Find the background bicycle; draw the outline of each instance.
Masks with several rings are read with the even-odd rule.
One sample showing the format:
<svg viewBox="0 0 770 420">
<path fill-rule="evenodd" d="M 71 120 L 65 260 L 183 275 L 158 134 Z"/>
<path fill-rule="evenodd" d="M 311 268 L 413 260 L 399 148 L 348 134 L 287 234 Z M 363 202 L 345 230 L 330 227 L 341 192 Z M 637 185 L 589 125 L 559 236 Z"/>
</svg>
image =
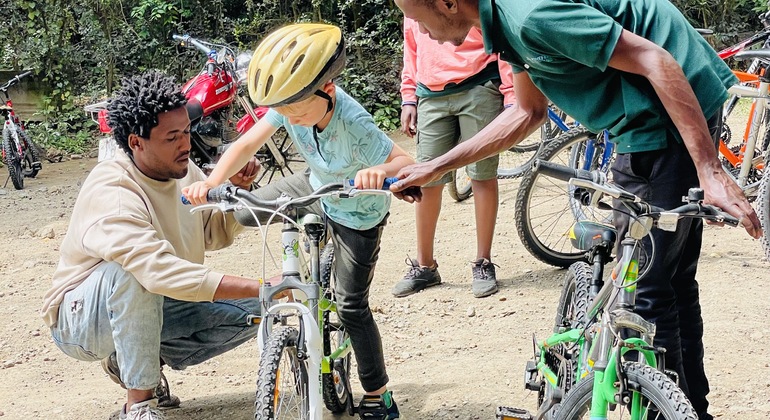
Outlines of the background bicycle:
<svg viewBox="0 0 770 420">
<path fill-rule="evenodd" d="M 8 178 L 5 183 L 10 179 L 15 189 L 20 190 L 24 188 L 24 177 L 35 178 L 42 167 L 40 160 L 41 150 L 30 138 L 23 123 L 15 112 L 8 91 L 13 86 L 17 84 L 21 79 L 30 75 L 32 71 L 25 71 L 10 80 L 0 87 L 0 91 L 5 95 L 5 103 L 0 106 L 0 113 L 5 119 L 3 128 L 2 151 L 2 158 L 8 169 Z"/>
</svg>

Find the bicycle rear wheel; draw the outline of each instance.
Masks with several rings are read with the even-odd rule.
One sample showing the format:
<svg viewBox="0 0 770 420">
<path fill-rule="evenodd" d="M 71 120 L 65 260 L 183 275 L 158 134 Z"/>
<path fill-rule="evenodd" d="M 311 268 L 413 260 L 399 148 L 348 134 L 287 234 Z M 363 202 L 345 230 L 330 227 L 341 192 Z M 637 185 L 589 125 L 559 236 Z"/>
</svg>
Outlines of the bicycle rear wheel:
<svg viewBox="0 0 770 420">
<path fill-rule="evenodd" d="M 341 358 L 330 361 L 331 372 L 322 374 L 323 397 L 326 408 L 336 414 L 342 413 L 352 407 L 352 393 L 349 380 L 351 369 L 351 352 Z M 323 312 L 323 341 L 324 355 L 328 355 L 342 345 L 345 341 L 349 339 L 349 335 L 337 317 L 336 312 L 328 310 Z M 334 258 L 334 250 L 333 243 L 329 242 L 324 247 L 320 259 L 320 276 L 324 293 L 327 298 L 334 302 L 334 292 L 333 288 L 334 280 L 333 270 Z"/>
<path fill-rule="evenodd" d="M 611 222 L 611 211 L 604 211 L 582 204 L 572 196 L 573 188 L 566 182 L 530 171 L 522 179 L 516 201 L 517 211 L 515 221 L 518 234 L 525 248 L 538 259 L 550 265 L 566 268 L 576 261 L 585 261 L 585 251 L 574 248 L 568 236 L 570 228 L 576 220 L 589 220 L 604 223 Z M 540 159 L 576 168 L 609 171 L 610 164 L 604 150 L 609 146 L 604 142 L 603 136 L 597 136 L 578 126 L 550 141 L 540 155 Z"/>
<path fill-rule="evenodd" d="M 22 158 L 19 154 L 15 142 L 9 129 L 5 128 L 3 131 L 3 135 L 2 150 L 6 165 L 8 169 L 9 176 L 15 189 L 20 191 L 24 186 L 24 174 L 22 166 Z"/>
<path fill-rule="evenodd" d="M 257 384 L 255 408 L 255 419 L 260 420 L 299 419 L 307 420 L 309 416 L 308 374 L 306 364 L 297 356 L 297 342 L 298 332 L 296 328 L 290 327 L 280 327 L 273 330 L 266 344 L 261 356 Z"/>
<path fill-rule="evenodd" d="M 671 379 L 659 371 L 636 362 L 625 362 L 623 368 L 628 379 L 629 387 L 632 392 L 631 401 L 627 404 L 617 404 L 612 410 L 607 412 L 607 419 L 628 419 L 632 418 L 645 419 L 694 420 L 698 418 L 684 394 Z M 567 395 L 561 404 L 556 416 L 557 420 L 568 420 L 589 419 L 594 381 L 594 375 L 592 373 L 584 379 L 578 382 Z"/>
<path fill-rule="evenodd" d="M 27 132 L 17 127 L 16 129 L 20 140 L 24 147 L 25 148 L 23 158 L 21 163 L 23 176 L 33 178 L 35 178 L 41 168 L 40 157 L 38 146 L 33 143 L 27 134 Z"/>
</svg>

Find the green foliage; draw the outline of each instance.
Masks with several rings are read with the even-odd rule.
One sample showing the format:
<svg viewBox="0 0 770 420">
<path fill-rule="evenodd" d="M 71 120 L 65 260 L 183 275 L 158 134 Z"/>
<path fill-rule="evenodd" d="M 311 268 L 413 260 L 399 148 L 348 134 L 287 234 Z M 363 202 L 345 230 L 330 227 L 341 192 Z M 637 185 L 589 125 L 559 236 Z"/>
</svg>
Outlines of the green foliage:
<svg viewBox="0 0 770 420">
<path fill-rule="evenodd" d="M 5 66 L 16 70 L 34 68 L 36 80 L 45 86 L 44 122 L 37 129 L 46 128 L 51 143 L 69 143 L 87 130 L 94 131 L 78 100 L 81 96 L 96 92 L 112 93 L 122 76 L 153 68 L 161 69 L 173 75 L 181 82 L 200 70 L 205 58 L 196 50 L 179 48 L 171 39 L 171 34 L 189 34 L 202 39 L 227 43 L 241 50 L 252 49 L 267 32 L 286 23 L 300 21 L 321 21 L 339 25 L 344 30 L 348 53 L 348 67 L 338 83 L 369 110 L 383 129 L 390 130 L 398 126 L 400 76 L 402 51 L 401 13 L 391 0 L 85 0 L 75 2 L 62 0 L 6 0 L 0 6 L 5 24 L 0 26 L 0 58 Z M 767 0 L 671 0 L 694 25 L 715 30 L 714 45 L 720 47 L 736 41 L 737 37 L 761 28 L 757 15 L 767 9 Z"/>
</svg>

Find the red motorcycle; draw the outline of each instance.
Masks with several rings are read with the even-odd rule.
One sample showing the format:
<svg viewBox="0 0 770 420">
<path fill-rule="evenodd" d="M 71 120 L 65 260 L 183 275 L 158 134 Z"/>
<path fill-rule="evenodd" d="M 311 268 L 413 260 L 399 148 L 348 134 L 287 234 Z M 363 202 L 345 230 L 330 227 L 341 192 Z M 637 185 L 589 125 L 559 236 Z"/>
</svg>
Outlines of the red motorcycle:
<svg viewBox="0 0 770 420">
<path fill-rule="evenodd" d="M 249 100 L 246 85 L 247 73 L 252 54 L 246 50 L 237 56 L 233 49 L 226 45 L 219 45 L 200 40 L 187 35 L 173 35 L 172 37 L 182 45 L 196 48 L 207 56 L 207 60 L 201 72 L 183 85 L 182 90 L 189 101 L 188 108 L 192 124 L 191 129 L 191 158 L 200 167 L 205 170 L 211 169 L 228 145 L 249 129 L 267 112 L 267 108 L 261 107 L 254 108 Z M 294 148 L 291 140 L 285 130 L 281 129 L 270 139 L 256 155 L 263 169 L 256 183 L 270 182 L 275 174 L 279 173 L 283 176 L 294 173 L 304 162 Z"/>
<path fill-rule="evenodd" d="M 188 99 L 187 107 L 191 121 L 191 158 L 195 164 L 208 173 L 228 146 L 264 116 L 268 109 L 264 107 L 254 108 L 249 101 L 246 86 L 247 72 L 252 53 L 244 52 L 237 56 L 232 48 L 199 40 L 189 36 L 173 35 L 173 39 L 177 41 L 183 46 L 192 46 L 205 53 L 208 59 L 202 71 L 183 85 L 182 90 Z M 293 143 L 285 130 L 281 129 L 273 135 L 255 155 L 262 165 L 262 169 L 255 183 L 259 186 L 270 182 L 277 173 L 285 177 L 304 166 L 304 162 L 293 146 Z M 106 135 L 99 141 L 99 161 L 112 158 L 116 144 L 110 135 L 110 129 L 106 122 L 107 110 L 107 101 L 97 103 L 84 107 L 98 125 L 101 132 Z"/>
</svg>

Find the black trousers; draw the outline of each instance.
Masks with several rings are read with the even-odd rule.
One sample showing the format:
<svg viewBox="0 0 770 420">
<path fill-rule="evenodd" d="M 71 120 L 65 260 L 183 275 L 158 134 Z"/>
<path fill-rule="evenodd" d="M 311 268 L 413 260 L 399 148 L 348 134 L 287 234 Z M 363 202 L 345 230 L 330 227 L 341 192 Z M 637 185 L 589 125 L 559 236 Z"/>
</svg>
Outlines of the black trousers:
<svg viewBox="0 0 770 420">
<path fill-rule="evenodd" d="M 692 403 L 700 419 L 709 420 L 713 418 L 707 413 L 709 386 L 704 368 L 703 325 L 696 274 L 702 239 L 702 220 L 680 219 L 675 233 L 655 229 L 643 241 L 643 251 L 640 260 L 640 273 L 649 270 L 639 281 L 637 288 L 636 311 L 646 319 L 656 324 L 655 344 L 666 348 L 666 366 L 678 373 L 681 387 Z M 612 169 L 613 179 L 619 185 L 654 205 L 668 209 L 683 205 L 682 197 L 687 195 L 688 189 L 699 185 L 695 167 L 685 146 L 672 138 L 668 138 L 668 148 L 662 150 L 618 155 Z M 627 230 L 629 219 L 627 215 L 614 211 L 614 220 L 621 239 Z M 721 128 L 721 111 L 708 120 L 710 130 L 716 144 Z M 652 253 L 653 241 L 655 250 L 654 259 Z"/>
</svg>

